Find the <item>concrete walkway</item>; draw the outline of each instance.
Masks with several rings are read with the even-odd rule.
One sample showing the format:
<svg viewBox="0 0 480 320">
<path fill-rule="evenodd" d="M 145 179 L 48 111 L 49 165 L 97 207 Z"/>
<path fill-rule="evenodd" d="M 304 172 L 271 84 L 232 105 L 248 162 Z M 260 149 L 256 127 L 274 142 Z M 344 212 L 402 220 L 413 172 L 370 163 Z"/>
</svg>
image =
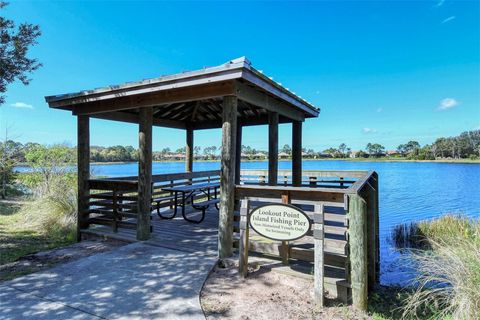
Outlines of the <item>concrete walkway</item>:
<svg viewBox="0 0 480 320">
<path fill-rule="evenodd" d="M 139 243 L 133 243 L 108 252 L 94 255 L 41 272 L 35 273 L 0 284 L 0 319 L 128 319 L 204 319 L 199 299 L 199 293 L 206 278 L 217 260 L 215 256 L 198 253 L 190 253 Z"/>
</svg>

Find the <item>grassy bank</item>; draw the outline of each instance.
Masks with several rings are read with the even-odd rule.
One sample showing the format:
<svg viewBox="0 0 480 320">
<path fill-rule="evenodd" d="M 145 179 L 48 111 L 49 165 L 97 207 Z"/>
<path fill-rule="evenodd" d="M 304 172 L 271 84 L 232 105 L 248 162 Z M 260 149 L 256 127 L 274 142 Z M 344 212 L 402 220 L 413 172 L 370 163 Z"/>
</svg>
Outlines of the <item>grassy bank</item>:
<svg viewBox="0 0 480 320">
<path fill-rule="evenodd" d="M 59 232 L 47 232 L 47 230 L 39 228 L 38 224 L 29 222 L 28 216 L 23 211 L 21 206 L 28 205 L 28 201 L 20 198 L 16 198 L 5 201 L 0 200 L 0 266 L 14 261 L 23 256 L 33 253 L 73 243 L 74 239 L 71 234 Z"/>
<path fill-rule="evenodd" d="M 428 310 L 434 313 L 437 319 L 451 318 L 456 319 L 480 319 L 480 221 L 462 216 L 446 215 L 439 218 L 396 227 L 393 232 L 392 238 L 398 248 L 409 253 L 405 260 L 416 272 L 413 292 L 406 300 L 402 315 L 406 317 L 414 317 Z"/>
</svg>

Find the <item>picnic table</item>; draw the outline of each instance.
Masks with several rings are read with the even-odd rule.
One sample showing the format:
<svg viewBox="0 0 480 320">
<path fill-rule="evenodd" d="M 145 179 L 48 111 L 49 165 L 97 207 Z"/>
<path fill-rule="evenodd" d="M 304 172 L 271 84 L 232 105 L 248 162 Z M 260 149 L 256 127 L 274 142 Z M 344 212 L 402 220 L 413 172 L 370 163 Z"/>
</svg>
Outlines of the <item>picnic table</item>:
<svg viewBox="0 0 480 320">
<path fill-rule="evenodd" d="M 182 209 L 182 216 L 187 222 L 198 223 L 204 221 L 206 209 L 211 205 L 215 205 L 218 210 L 219 199 L 217 196 L 220 183 L 218 182 L 207 182 L 203 183 L 192 184 L 170 187 L 162 188 L 162 191 L 169 192 L 174 194 L 174 213 L 170 216 L 163 215 L 159 210 L 157 212 L 160 218 L 165 219 L 173 219 L 177 214 L 177 209 L 180 205 Z M 197 210 L 202 211 L 202 217 L 198 220 L 194 220 L 187 217 L 186 214 L 185 209 L 188 199 L 191 199 L 191 206 Z M 194 203 L 194 197 L 200 194 L 206 195 L 207 200 L 203 200 L 199 202 Z M 181 195 L 181 203 L 179 203 L 179 195 Z M 213 189 L 213 198 L 211 194 Z"/>
</svg>

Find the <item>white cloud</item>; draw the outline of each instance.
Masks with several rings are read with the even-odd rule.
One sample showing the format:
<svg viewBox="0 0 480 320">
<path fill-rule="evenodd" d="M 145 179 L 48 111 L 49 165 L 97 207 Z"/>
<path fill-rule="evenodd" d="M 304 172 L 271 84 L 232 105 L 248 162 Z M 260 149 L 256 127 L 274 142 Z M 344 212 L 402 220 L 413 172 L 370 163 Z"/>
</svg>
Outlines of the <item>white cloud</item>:
<svg viewBox="0 0 480 320">
<path fill-rule="evenodd" d="M 445 0 L 439 0 L 436 5 L 438 7 L 442 6 L 445 2 Z"/>
<path fill-rule="evenodd" d="M 459 105 L 459 103 L 456 99 L 452 98 L 445 98 L 440 101 L 440 106 L 439 104 L 438 110 L 442 110 L 441 111 L 453 108 Z"/>
<path fill-rule="evenodd" d="M 451 16 L 447 18 L 442 21 L 441 24 L 443 24 L 453 20 L 457 17 L 455 16 Z"/>
<path fill-rule="evenodd" d="M 362 132 L 365 134 L 374 133 L 378 131 L 375 129 L 370 128 L 366 127 L 362 129 Z"/>
<path fill-rule="evenodd" d="M 22 102 L 16 102 L 10 105 L 15 108 L 26 109 L 33 109 L 33 105 Z"/>
<path fill-rule="evenodd" d="M 378 113 L 383 112 L 383 108 L 381 107 L 377 108 L 376 110 Z"/>
</svg>

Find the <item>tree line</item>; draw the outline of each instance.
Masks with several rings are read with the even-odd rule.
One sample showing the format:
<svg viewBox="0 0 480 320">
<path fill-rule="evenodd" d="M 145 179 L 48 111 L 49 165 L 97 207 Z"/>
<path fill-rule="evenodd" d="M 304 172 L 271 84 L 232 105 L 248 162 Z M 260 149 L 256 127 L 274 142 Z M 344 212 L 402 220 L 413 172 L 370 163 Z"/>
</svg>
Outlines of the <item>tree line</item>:
<svg viewBox="0 0 480 320">
<path fill-rule="evenodd" d="M 332 147 L 321 151 L 316 151 L 312 149 L 302 149 L 303 158 L 373 158 L 389 157 L 422 160 L 430 160 L 450 158 L 455 159 L 480 159 L 480 130 L 473 131 L 466 131 L 457 136 L 444 138 L 439 138 L 433 143 L 422 146 L 416 141 L 409 141 L 405 144 L 401 144 L 394 150 L 387 151 L 385 147 L 378 143 L 368 143 L 364 150 L 354 151 L 343 143 L 336 148 Z M 51 162 L 70 164 L 76 163 L 76 148 L 65 145 L 53 145 L 49 146 L 30 142 L 24 144 L 12 140 L 6 139 L 0 142 L 0 172 L 2 188 L 1 196 L 5 195 L 6 186 L 14 177 L 14 167 L 24 164 L 35 166 L 40 170 Z M 138 160 L 138 150 L 131 146 L 113 146 L 109 147 L 91 146 L 91 162 L 129 162 Z M 180 160 L 185 157 L 185 146 L 174 151 L 168 148 L 153 152 L 153 160 L 157 161 L 166 160 Z M 212 146 L 203 148 L 196 146 L 193 151 L 195 159 L 218 159 L 222 147 Z M 268 152 L 242 145 L 242 159 L 264 159 L 268 156 Z M 292 149 L 287 143 L 279 151 L 279 158 L 285 158 L 291 157 Z"/>
</svg>

